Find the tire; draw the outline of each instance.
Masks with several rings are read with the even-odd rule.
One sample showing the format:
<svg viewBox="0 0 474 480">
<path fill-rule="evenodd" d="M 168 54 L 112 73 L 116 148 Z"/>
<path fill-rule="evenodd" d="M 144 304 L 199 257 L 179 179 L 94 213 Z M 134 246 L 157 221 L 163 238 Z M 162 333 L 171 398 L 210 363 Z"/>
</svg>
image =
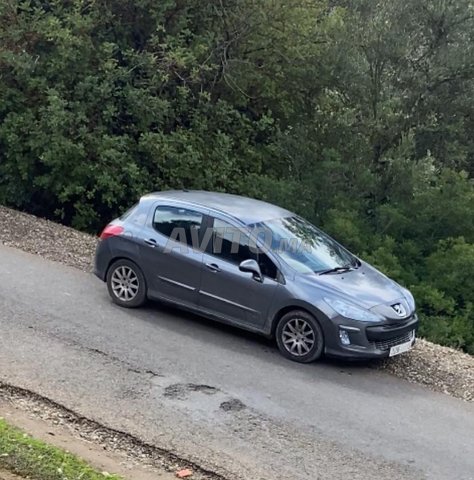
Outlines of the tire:
<svg viewBox="0 0 474 480">
<path fill-rule="evenodd" d="M 113 302 L 122 307 L 129 308 L 136 308 L 141 306 L 147 301 L 147 288 L 145 278 L 141 270 L 134 262 L 125 259 L 121 259 L 116 261 L 109 267 L 106 280 L 109 294 Z"/>
<path fill-rule="evenodd" d="M 317 320 L 310 314 L 302 310 L 295 310 L 289 312 L 282 316 L 277 325 L 276 332 L 276 341 L 281 354 L 290 360 L 302 363 L 309 363 L 317 360 L 323 355 L 324 349 L 324 337 L 323 332 Z"/>
</svg>

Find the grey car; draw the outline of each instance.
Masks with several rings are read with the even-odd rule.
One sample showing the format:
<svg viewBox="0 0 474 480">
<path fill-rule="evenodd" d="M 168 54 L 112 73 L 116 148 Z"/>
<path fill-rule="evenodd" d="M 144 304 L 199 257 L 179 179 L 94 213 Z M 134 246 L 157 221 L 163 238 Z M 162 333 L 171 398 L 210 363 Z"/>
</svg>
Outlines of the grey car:
<svg viewBox="0 0 474 480">
<path fill-rule="evenodd" d="M 319 359 L 323 354 L 348 358 L 375 358 L 393 356 L 407 351 L 413 346 L 418 323 L 414 299 L 410 292 L 354 255 L 326 234 L 302 218 L 278 206 L 244 197 L 221 193 L 182 190 L 147 194 L 121 217 L 111 222 L 102 232 L 96 253 L 95 274 L 106 283 L 112 300 L 122 307 L 140 307 L 148 298 L 169 303 L 215 320 L 274 338 L 281 353 L 291 360 L 306 363 Z"/>
</svg>

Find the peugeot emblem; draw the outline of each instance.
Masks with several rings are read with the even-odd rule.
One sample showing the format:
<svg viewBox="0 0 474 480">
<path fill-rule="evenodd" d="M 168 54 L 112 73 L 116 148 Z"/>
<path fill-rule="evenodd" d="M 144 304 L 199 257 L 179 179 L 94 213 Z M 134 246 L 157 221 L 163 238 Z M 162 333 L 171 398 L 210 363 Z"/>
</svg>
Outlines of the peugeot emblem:
<svg viewBox="0 0 474 480">
<path fill-rule="evenodd" d="M 397 314 L 398 315 L 401 317 L 407 316 L 406 315 L 406 310 L 404 306 L 402 304 L 398 303 L 393 305 L 392 306 L 392 307 Z"/>
</svg>

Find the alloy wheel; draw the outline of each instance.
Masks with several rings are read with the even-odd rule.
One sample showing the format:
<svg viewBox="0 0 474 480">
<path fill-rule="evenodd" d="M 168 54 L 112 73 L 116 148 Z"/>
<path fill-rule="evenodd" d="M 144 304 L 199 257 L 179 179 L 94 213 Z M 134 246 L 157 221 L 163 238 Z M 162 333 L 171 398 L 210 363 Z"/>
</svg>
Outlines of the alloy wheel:
<svg viewBox="0 0 474 480">
<path fill-rule="evenodd" d="M 123 302 L 130 302 L 137 296 L 140 286 L 139 278 L 132 268 L 123 265 L 116 268 L 113 273 L 111 279 L 111 285 L 114 295 Z"/>
<path fill-rule="evenodd" d="M 314 330 L 310 324 L 305 320 L 301 318 L 293 318 L 284 325 L 282 332 L 282 339 L 284 347 L 292 356 L 301 357 L 308 354 L 313 347 L 316 340 L 316 335 Z"/>
</svg>

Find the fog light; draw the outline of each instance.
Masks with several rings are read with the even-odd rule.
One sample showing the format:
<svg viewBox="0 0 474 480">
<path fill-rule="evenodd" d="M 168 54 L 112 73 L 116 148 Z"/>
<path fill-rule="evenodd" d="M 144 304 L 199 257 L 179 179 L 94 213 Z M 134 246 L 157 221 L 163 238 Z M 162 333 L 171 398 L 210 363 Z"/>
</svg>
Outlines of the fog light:
<svg viewBox="0 0 474 480">
<path fill-rule="evenodd" d="M 345 330 L 340 329 L 339 332 L 339 336 L 341 341 L 343 345 L 350 345 L 351 342 L 350 339 L 348 332 Z"/>
</svg>

